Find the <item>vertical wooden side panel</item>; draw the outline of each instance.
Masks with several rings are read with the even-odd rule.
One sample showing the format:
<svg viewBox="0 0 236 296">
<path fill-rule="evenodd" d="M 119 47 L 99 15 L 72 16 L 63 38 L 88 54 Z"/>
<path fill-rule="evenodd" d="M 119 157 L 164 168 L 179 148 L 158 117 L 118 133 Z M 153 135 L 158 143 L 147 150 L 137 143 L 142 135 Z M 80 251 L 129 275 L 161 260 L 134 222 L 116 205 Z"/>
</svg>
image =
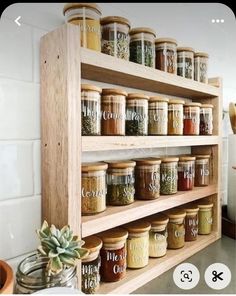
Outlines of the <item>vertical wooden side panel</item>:
<svg viewBox="0 0 236 296">
<path fill-rule="evenodd" d="M 80 195 L 81 179 L 80 172 L 81 150 L 80 104 L 80 83 L 81 79 L 80 58 L 80 34 L 79 27 L 72 25 L 65 25 L 49 33 L 42 37 L 40 50 L 41 56 L 41 151 L 42 177 L 42 212 L 43 218 L 59 227 L 69 224 L 75 233 L 81 236 L 81 212 Z"/>
</svg>

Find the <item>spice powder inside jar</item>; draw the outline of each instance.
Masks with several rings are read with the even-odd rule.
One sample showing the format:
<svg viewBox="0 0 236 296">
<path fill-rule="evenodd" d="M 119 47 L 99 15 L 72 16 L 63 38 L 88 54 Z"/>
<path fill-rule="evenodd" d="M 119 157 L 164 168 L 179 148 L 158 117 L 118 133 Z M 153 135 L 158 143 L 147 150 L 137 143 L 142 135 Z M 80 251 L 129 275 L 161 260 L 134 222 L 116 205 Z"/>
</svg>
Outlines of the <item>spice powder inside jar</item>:
<svg viewBox="0 0 236 296">
<path fill-rule="evenodd" d="M 184 120 L 183 111 L 183 105 L 186 103 L 182 100 L 171 100 L 169 101 L 168 110 L 168 135 L 183 135 L 183 118 Z"/>
<path fill-rule="evenodd" d="M 178 168 L 178 189 L 179 191 L 183 191 L 192 190 L 194 186 L 195 170 L 195 161 L 196 157 L 192 156 L 181 156 L 179 157 Z"/>
<path fill-rule="evenodd" d="M 202 235 L 206 235 L 211 233 L 212 229 L 213 219 L 213 203 L 205 202 L 200 203 L 200 201 L 198 205 L 199 209 L 199 222 L 198 233 Z"/>
<path fill-rule="evenodd" d="M 190 206 L 183 206 L 183 208 L 186 212 L 185 223 L 185 241 L 193 241 L 197 240 L 198 230 L 198 213 L 199 209 L 198 207 L 193 205 L 188 205 Z"/>
<path fill-rule="evenodd" d="M 184 135 L 199 135 L 200 129 L 200 109 L 201 105 L 200 103 L 196 103 L 192 102 L 184 105 Z"/>
<path fill-rule="evenodd" d="M 169 195 L 177 193 L 178 187 L 178 166 L 177 164 L 179 160 L 179 158 L 175 157 L 167 157 L 161 159 L 161 169 L 160 188 L 161 194 L 165 195 Z"/>
<path fill-rule="evenodd" d="M 169 216 L 169 221 L 167 229 L 168 229 L 168 235 L 167 240 L 169 249 L 178 249 L 183 247 L 185 243 L 185 230 L 184 221 L 186 214 L 186 212 L 182 210 L 178 209 L 175 209 L 168 212 L 167 211 L 168 218 Z"/>
<path fill-rule="evenodd" d="M 204 186 L 208 186 L 210 182 L 210 167 L 209 163 L 210 155 L 195 155 L 196 159 L 195 164 L 195 186 L 198 187 Z"/>
<path fill-rule="evenodd" d="M 190 47 L 178 47 L 177 50 L 177 75 L 190 79 L 194 79 L 194 49 Z"/>
</svg>

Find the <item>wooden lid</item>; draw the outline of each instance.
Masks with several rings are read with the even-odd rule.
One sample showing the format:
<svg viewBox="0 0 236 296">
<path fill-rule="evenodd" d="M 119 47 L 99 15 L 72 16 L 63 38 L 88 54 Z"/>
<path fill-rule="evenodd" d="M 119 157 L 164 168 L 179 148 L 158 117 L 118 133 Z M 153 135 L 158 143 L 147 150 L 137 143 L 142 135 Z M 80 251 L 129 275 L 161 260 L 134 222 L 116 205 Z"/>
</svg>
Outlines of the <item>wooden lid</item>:
<svg viewBox="0 0 236 296">
<path fill-rule="evenodd" d="M 185 211 L 181 209 L 172 209 L 174 210 L 169 210 L 171 211 L 167 212 L 168 217 L 171 219 L 178 219 L 185 218 L 186 214 L 186 211 Z"/>
<path fill-rule="evenodd" d="M 187 214 L 196 213 L 199 211 L 199 207 L 196 205 L 185 205 L 183 206 L 184 212 L 185 210 Z"/>
<path fill-rule="evenodd" d="M 134 221 L 136 222 L 132 222 L 128 224 L 124 225 L 124 229 L 125 228 L 129 231 L 127 232 L 133 233 L 137 233 L 149 231 L 151 227 L 151 224 L 147 221 Z"/>
<path fill-rule="evenodd" d="M 177 157 L 163 157 L 165 158 L 161 158 L 161 162 L 163 163 L 174 162 L 178 162 L 179 160 L 179 158 Z"/>
<path fill-rule="evenodd" d="M 146 27 L 136 27 L 138 28 L 133 28 L 129 31 L 129 35 L 132 35 L 140 33 L 148 33 L 154 35 L 154 37 L 156 37 L 156 33 L 153 29 Z"/>
<path fill-rule="evenodd" d="M 163 214 L 160 214 L 153 216 L 151 220 L 150 220 L 152 228 L 153 227 L 161 225 L 165 225 L 167 224 L 169 220 L 168 216 L 167 216 Z"/>
<path fill-rule="evenodd" d="M 127 100 L 132 99 L 145 99 L 149 100 L 149 96 L 145 95 L 146 94 L 136 93 L 129 93 L 127 97 L 126 98 Z"/>
<path fill-rule="evenodd" d="M 193 161 L 197 158 L 194 156 L 180 156 L 179 159 L 179 161 Z"/>
<path fill-rule="evenodd" d="M 185 103 L 185 106 L 183 107 L 200 107 L 203 105 L 200 103 L 195 102 L 191 102 L 189 103 Z"/>
<path fill-rule="evenodd" d="M 108 164 L 103 162 L 98 162 L 92 163 L 93 162 L 89 163 L 82 163 L 82 172 L 95 171 L 106 170 L 108 168 Z"/>
<path fill-rule="evenodd" d="M 128 237 L 128 231 L 122 228 L 118 227 L 117 228 L 111 229 L 98 234 L 97 235 L 101 238 L 104 243 L 115 243 L 123 241 Z"/>
<path fill-rule="evenodd" d="M 136 166 L 149 165 L 154 165 L 159 164 L 161 163 L 161 159 L 157 158 L 153 158 L 151 157 L 149 158 L 144 158 L 134 159 L 135 163 L 136 161 Z"/>
<path fill-rule="evenodd" d="M 213 108 L 215 107 L 211 104 L 203 104 L 202 103 L 201 108 Z"/>
<path fill-rule="evenodd" d="M 102 89 L 102 95 L 120 95 L 127 96 L 127 92 L 123 91 L 125 90 L 119 89 L 112 89 L 108 88 L 106 89 Z"/>
<path fill-rule="evenodd" d="M 108 168 L 130 168 L 135 167 L 136 163 L 135 161 L 129 160 L 119 160 L 109 161 L 111 160 L 105 162 L 109 163 L 108 164 Z"/>
<path fill-rule="evenodd" d="M 176 45 L 177 45 L 177 40 L 172 38 L 159 38 L 155 40 L 155 44 L 164 43 L 172 43 Z"/>
<path fill-rule="evenodd" d="M 151 98 L 150 96 L 149 102 L 154 102 L 158 101 L 163 102 L 169 102 L 169 100 L 170 99 L 159 96 L 152 96 Z"/>
<path fill-rule="evenodd" d="M 83 248 L 85 248 L 89 250 L 91 252 L 95 252 L 100 250 L 102 246 L 102 241 L 99 237 L 95 236 L 91 236 L 81 239 L 86 243 L 83 246 Z"/>
<path fill-rule="evenodd" d="M 178 47 L 177 50 L 179 52 L 186 51 L 190 52 L 194 52 L 194 49 L 190 47 Z"/>
<path fill-rule="evenodd" d="M 210 158 L 210 155 L 195 155 L 196 159 L 206 159 Z"/>
<path fill-rule="evenodd" d="M 103 18 L 100 21 L 101 25 L 105 25 L 111 23 L 118 23 L 128 25 L 130 29 L 130 25 L 131 27 L 129 20 L 123 17 L 117 16 L 108 16 Z"/>
<path fill-rule="evenodd" d="M 199 203 L 198 206 L 199 209 L 203 208 L 202 209 L 212 208 L 213 207 L 213 203 L 202 202 L 204 203 Z"/>
<path fill-rule="evenodd" d="M 67 10 L 83 8 L 83 7 L 92 9 L 99 13 L 101 16 L 101 10 L 99 6 L 97 4 L 93 3 L 68 3 L 64 6 L 63 11 L 64 16 Z"/>
<path fill-rule="evenodd" d="M 88 84 L 81 84 L 81 90 L 85 90 L 96 91 L 100 93 L 102 92 L 102 89 L 101 88 L 94 85 Z"/>
<path fill-rule="evenodd" d="M 196 52 L 194 55 L 194 57 L 205 57 L 209 58 L 209 57 L 208 53 L 204 52 Z"/>
<path fill-rule="evenodd" d="M 184 100 L 172 99 L 174 100 L 169 100 L 169 104 L 183 104 L 184 106 L 185 102 Z"/>
</svg>

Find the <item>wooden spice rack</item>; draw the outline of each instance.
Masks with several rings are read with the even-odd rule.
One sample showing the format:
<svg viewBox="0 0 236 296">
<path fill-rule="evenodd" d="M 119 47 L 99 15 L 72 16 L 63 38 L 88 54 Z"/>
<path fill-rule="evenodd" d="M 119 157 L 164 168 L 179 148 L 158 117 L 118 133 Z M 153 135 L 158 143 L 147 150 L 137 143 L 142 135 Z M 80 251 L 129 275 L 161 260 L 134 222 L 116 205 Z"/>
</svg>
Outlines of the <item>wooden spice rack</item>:
<svg viewBox="0 0 236 296">
<path fill-rule="evenodd" d="M 102 283 L 99 293 L 130 293 L 154 278 L 207 246 L 221 237 L 220 182 L 221 142 L 222 87 L 220 78 L 209 79 L 209 84 L 205 84 L 122 60 L 100 53 L 80 47 L 80 32 L 78 27 L 73 25 L 65 25 L 42 37 L 41 42 L 41 127 L 42 139 L 41 143 L 42 163 L 42 215 L 49 223 L 53 223 L 59 227 L 69 223 L 74 231 L 83 237 L 175 207 L 203 198 L 213 202 L 213 231 L 211 235 L 200 236 L 196 242 L 186 243 L 185 247 L 179 250 L 168 250 L 167 255 L 160 259 L 150 259 L 150 263 L 146 268 L 137 270 L 128 270 L 125 279 L 115 283 Z M 211 155 L 211 185 L 203 188 L 196 188 L 192 191 L 180 192 L 170 197 L 162 195 L 158 200 L 146 201 L 136 201 L 132 205 L 121 207 L 108 207 L 104 213 L 92 216 L 81 217 L 81 164 L 82 152 L 89 151 L 103 151 L 148 148 L 171 147 L 182 147 L 184 146 L 191 147 L 192 153 L 203 153 Z M 80 85 L 81 78 L 128 87 L 190 99 L 193 101 L 214 104 L 214 136 L 162 136 L 132 137 L 128 136 L 120 137 L 113 136 L 81 137 Z"/>
</svg>

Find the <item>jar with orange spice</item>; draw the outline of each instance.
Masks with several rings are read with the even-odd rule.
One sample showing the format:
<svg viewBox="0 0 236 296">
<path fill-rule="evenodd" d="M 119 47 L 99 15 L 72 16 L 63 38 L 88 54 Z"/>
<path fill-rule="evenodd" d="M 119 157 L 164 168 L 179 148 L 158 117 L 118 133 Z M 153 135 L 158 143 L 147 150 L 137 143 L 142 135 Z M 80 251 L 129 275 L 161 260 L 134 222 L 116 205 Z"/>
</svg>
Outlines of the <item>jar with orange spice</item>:
<svg viewBox="0 0 236 296">
<path fill-rule="evenodd" d="M 157 69 L 170 73 L 177 74 L 177 42 L 175 39 L 169 38 L 159 38 L 155 40 L 155 44 L 156 64 L 156 69 Z"/>
<path fill-rule="evenodd" d="M 183 105 L 186 103 L 182 100 L 171 100 L 169 101 L 168 110 L 168 135 L 183 135 Z"/>
<path fill-rule="evenodd" d="M 184 135 L 199 135 L 200 121 L 200 109 L 201 105 L 200 103 L 196 103 L 192 102 L 190 103 L 186 103 L 184 106 Z"/>
<path fill-rule="evenodd" d="M 195 160 L 196 158 L 192 156 L 181 156 L 180 158 L 179 156 L 178 169 L 178 190 L 183 191 L 192 190 L 194 186 L 195 168 Z"/>
</svg>

